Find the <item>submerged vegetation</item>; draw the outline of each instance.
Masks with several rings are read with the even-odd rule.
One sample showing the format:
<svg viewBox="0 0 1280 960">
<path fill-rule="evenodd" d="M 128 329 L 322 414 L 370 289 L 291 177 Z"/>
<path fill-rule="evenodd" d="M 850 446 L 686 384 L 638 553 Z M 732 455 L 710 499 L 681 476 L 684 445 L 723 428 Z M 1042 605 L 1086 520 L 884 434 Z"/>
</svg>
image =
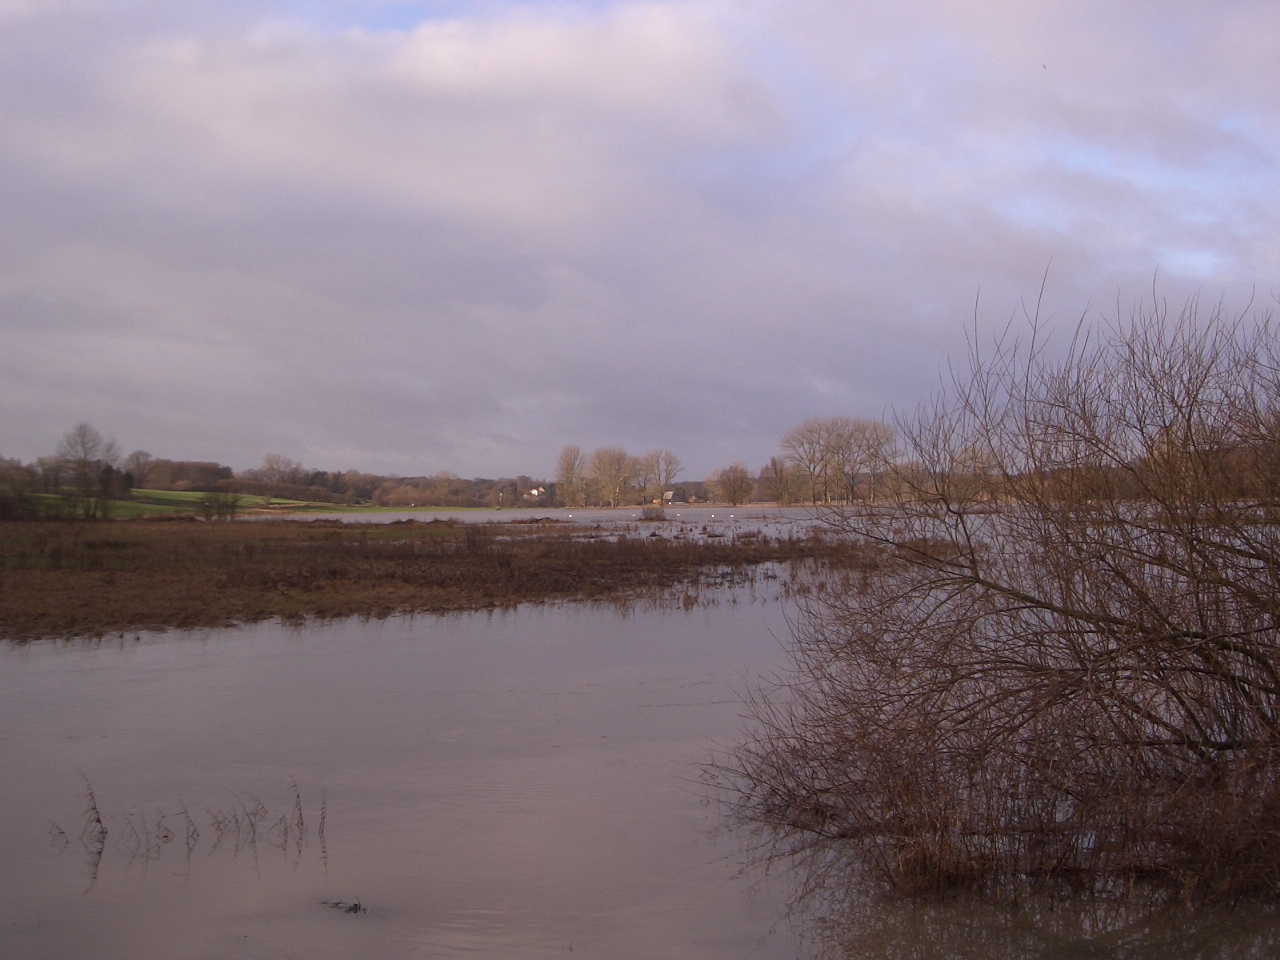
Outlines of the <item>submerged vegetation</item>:
<svg viewBox="0 0 1280 960">
<path fill-rule="evenodd" d="M 606 600 L 626 602 L 681 587 L 692 589 L 744 579 L 759 565 L 798 559 L 833 558 L 840 548 L 823 538 L 777 540 L 749 534 L 738 538 L 682 539 L 630 535 L 627 529 L 596 530 L 555 523 L 471 524 L 447 521 L 362 524 L 323 520 L 219 523 L 138 521 L 9 523 L 0 526 L 0 637 L 15 639 L 86 636 L 150 629 L 231 625 L 273 618 L 300 619 L 465 611 L 552 600 Z"/>
<path fill-rule="evenodd" d="M 245 852 L 256 866 L 260 855 L 275 850 L 296 870 L 311 842 L 311 828 L 304 813 L 302 796 L 295 779 L 290 778 L 288 795 L 283 808 L 273 812 L 253 794 L 233 794 L 225 801 L 192 809 L 180 798 L 164 808 L 148 802 L 121 809 L 118 814 L 104 811 L 94 787 L 85 777 L 79 825 L 66 829 L 51 819 L 45 828 L 52 848 L 58 856 L 76 847 L 83 858 L 88 891 L 97 881 L 106 856 L 115 855 L 126 868 L 163 860 L 167 851 L 170 859 L 182 858 L 179 875 L 189 879 L 194 858 L 204 836 L 204 860 L 221 850 L 234 859 Z M 315 830 L 321 864 L 327 867 L 328 851 L 325 830 L 327 804 L 322 787 Z"/>
</svg>

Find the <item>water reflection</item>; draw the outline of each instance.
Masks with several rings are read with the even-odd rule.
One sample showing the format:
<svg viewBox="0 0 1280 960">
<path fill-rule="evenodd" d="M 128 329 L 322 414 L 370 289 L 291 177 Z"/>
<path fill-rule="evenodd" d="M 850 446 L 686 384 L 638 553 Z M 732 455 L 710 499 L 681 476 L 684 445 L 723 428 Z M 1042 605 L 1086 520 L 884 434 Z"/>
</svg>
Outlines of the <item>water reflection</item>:
<svg viewBox="0 0 1280 960">
<path fill-rule="evenodd" d="M 1263 904 L 1241 905 L 1229 910 L 1191 910 L 1172 907 L 1150 912 L 1127 904 L 1073 900 L 1004 907 L 962 898 L 911 902 L 870 896 L 843 902 L 819 918 L 814 927 L 816 952 L 833 960 L 996 960 L 1113 958 L 1120 960 L 1258 960 L 1280 956 L 1280 919 L 1275 908 Z"/>
<path fill-rule="evenodd" d="M 557 957 L 567 953 L 627 960 L 664 956 L 790 960 L 795 942 L 779 919 L 780 885 L 736 881 L 741 848 L 728 837 L 713 837 L 719 811 L 704 806 L 695 781 L 700 761 L 738 734 L 738 699 L 747 678 L 779 661 L 785 626 L 780 605 L 754 602 L 747 589 L 713 603 L 652 608 L 558 607 L 458 616 L 149 635 L 136 642 L 0 646 L 0 770 L 0 956 L 203 960 L 210 957 Z"/>
<path fill-rule="evenodd" d="M 79 799 L 83 806 L 76 845 L 82 853 L 87 894 L 98 880 L 105 855 L 117 855 L 127 870 L 160 861 L 179 837 L 184 880 L 189 880 L 194 857 L 200 847 L 202 832 L 182 797 L 166 809 L 152 803 L 135 804 L 116 815 L 103 813 L 96 792 L 88 779 L 84 778 L 84 790 Z M 311 833 L 298 784 L 291 777 L 286 810 L 276 815 L 252 793 L 233 794 L 229 800 L 203 807 L 208 839 L 205 858 L 222 851 L 234 860 L 244 855 L 256 871 L 259 865 L 259 852 L 276 852 L 295 872 L 311 842 Z M 322 788 L 317 814 L 316 838 L 321 865 L 327 868 L 328 854 L 326 835 L 327 803 Z M 72 845 L 69 832 L 52 819 L 45 831 L 56 854 L 62 856 Z"/>
<path fill-rule="evenodd" d="M 315 520 L 389 524 L 451 522 L 470 524 L 554 524 L 586 539 L 615 539 L 619 537 L 659 537 L 676 540 L 715 541 L 760 537 L 776 539 L 803 538 L 821 533 L 833 508 L 789 507 L 755 504 L 737 508 L 685 506 L 674 508 L 532 508 L 497 510 L 432 508 L 428 509 L 341 513 L 260 515 L 242 518 L 248 522 L 277 519 L 305 522 Z"/>
<path fill-rule="evenodd" d="M 809 898 L 794 917 L 811 935 L 799 946 L 781 911 L 793 877 L 744 871 L 745 847 L 729 833 L 696 778 L 703 762 L 741 737 L 739 694 L 757 674 L 782 667 L 787 629 L 783 605 L 757 603 L 742 591 L 661 608 L 566 607 L 291 628 L 265 624 L 239 630 L 143 637 L 139 643 L 41 644 L 0 651 L 0 956 L 205 960 L 210 957 L 513 958 L 606 957 L 612 960 L 793 960 L 800 952 L 845 960 L 1011 960 L 1028 957 L 1146 960 L 1243 960 L 1280 955 L 1280 925 L 1273 910 L 1255 907 L 1222 914 L 1133 916 L 1061 903 L 1008 911 L 969 901 L 903 903 L 869 896 Z"/>
</svg>

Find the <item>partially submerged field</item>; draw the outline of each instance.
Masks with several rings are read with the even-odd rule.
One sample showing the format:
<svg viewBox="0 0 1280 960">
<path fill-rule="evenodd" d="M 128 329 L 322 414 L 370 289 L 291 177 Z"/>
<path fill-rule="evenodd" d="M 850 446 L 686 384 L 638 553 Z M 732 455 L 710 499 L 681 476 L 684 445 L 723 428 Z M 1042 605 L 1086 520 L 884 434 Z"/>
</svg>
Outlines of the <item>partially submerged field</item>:
<svg viewBox="0 0 1280 960">
<path fill-rule="evenodd" d="M 758 565 L 799 559 L 832 558 L 836 547 L 819 538 L 777 540 L 756 536 L 719 540 L 681 540 L 588 529 L 565 524 L 466 524 L 448 521 L 359 524 L 322 520 L 242 522 L 144 521 L 7 523 L 0 526 L 0 638 L 21 640 L 102 635 L 152 629 L 222 626 L 278 618 L 291 620 L 473 610 L 559 600 L 633 600 L 659 596 L 678 588 L 745 580 Z"/>
</svg>

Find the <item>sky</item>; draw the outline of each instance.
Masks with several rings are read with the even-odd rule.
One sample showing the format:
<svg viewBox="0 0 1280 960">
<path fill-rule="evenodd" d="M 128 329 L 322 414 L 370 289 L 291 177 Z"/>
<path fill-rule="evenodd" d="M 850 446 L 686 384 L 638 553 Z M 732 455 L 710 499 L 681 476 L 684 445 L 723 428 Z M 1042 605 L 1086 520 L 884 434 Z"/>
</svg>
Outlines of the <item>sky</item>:
<svg viewBox="0 0 1280 960">
<path fill-rule="evenodd" d="M 1280 4 L 1250 0 L 1075 0 L 689 0 L 685 2 L 407 2 L 368 0 L 0 0 L 0 455 L 30 460 L 53 452 L 63 432 L 86 420 L 127 450 L 252 467 L 271 451 L 319 468 L 410 475 L 550 476 L 563 445 L 674 449 L 692 480 L 739 459 L 755 470 L 776 453 L 783 432 L 814 415 L 883 416 L 915 406 L 965 350 L 966 333 L 999 331 L 1046 286 L 1042 314 L 1067 336 L 1081 317 L 1112 321 L 1144 298 L 1221 300 L 1230 311 L 1275 307 L 1280 278 Z"/>
</svg>

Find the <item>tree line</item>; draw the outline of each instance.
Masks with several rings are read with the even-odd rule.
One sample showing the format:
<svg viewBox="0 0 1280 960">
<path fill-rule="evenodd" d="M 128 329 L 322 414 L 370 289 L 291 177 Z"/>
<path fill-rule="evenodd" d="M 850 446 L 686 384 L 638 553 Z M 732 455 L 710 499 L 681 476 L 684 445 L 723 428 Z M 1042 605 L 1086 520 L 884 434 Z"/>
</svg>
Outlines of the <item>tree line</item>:
<svg viewBox="0 0 1280 960">
<path fill-rule="evenodd" d="M 620 447 L 613 446 L 598 448 L 588 455 L 575 445 L 567 445 L 561 450 L 556 463 L 556 493 L 564 505 L 575 507 L 594 505 L 616 507 L 624 504 L 664 502 L 664 498 L 684 502 L 688 500 L 689 494 L 675 489 L 674 482 L 683 468 L 682 460 L 670 450 L 656 449 L 640 457 L 633 456 Z"/>
<path fill-rule="evenodd" d="M 462 478 L 448 471 L 417 477 L 384 476 L 355 470 L 329 471 L 314 469 L 281 454 L 267 453 L 259 466 L 238 472 L 218 462 L 162 459 L 141 448 L 123 456 L 119 445 L 85 422 L 63 435 L 55 454 L 28 463 L 0 457 L 0 519 L 69 514 L 88 519 L 109 515 L 113 502 L 129 498 L 132 490 L 189 491 L 210 494 L 199 502 L 219 516 L 235 515 L 235 496 L 397 507 L 619 506 L 646 504 L 718 502 L 736 505 L 750 502 L 827 503 L 874 499 L 891 492 L 887 479 L 894 456 L 894 430 L 884 422 L 839 416 L 812 418 L 784 435 L 779 455 L 755 473 L 739 460 L 701 480 L 682 478 L 683 460 L 673 451 L 660 447 L 638 457 L 615 445 L 586 452 L 576 445 L 564 446 L 557 459 L 554 481 L 539 480 L 523 474 L 514 478 Z"/>
<path fill-rule="evenodd" d="M 525 476 L 497 479 L 463 479 L 446 471 L 431 477 L 391 477 L 351 470 L 327 471 L 313 469 L 280 454 L 266 454 L 260 466 L 236 473 L 231 467 L 211 461 L 187 461 L 158 458 L 143 449 L 122 456 L 116 440 L 106 438 L 89 423 L 79 423 L 62 438 L 55 454 L 27 463 L 0 457 L 0 520 L 74 516 L 85 519 L 109 517 L 114 503 L 132 498 L 134 491 L 179 491 L 205 494 L 196 501 L 197 509 L 212 516 L 234 517 L 242 495 L 273 499 L 383 506 L 509 507 L 519 505 L 547 505 L 554 502 L 554 485 Z"/>
<path fill-rule="evenodd" d="M 557 460 L 556 484 L 560 501 L 569 506 L 680 503 L 707 500 L 735 505 L 752 502 L 831 504 L 867 501 L 888 496 L 901 489 L 892 483 L 890 467 L 897 457 L 895 428 L 884 421 L 843 416 L 813 417 L 784 434 L 779 455 L 754 473 L 740 460 L 712 473 L 705 481 L 677 481 L 684 464 L 671 450 L 655 449 L 642 456 L 633 456 L 618 446 L 602 447 L 587 454 L 577 445 L 564 446 Z"/>
</svg>

